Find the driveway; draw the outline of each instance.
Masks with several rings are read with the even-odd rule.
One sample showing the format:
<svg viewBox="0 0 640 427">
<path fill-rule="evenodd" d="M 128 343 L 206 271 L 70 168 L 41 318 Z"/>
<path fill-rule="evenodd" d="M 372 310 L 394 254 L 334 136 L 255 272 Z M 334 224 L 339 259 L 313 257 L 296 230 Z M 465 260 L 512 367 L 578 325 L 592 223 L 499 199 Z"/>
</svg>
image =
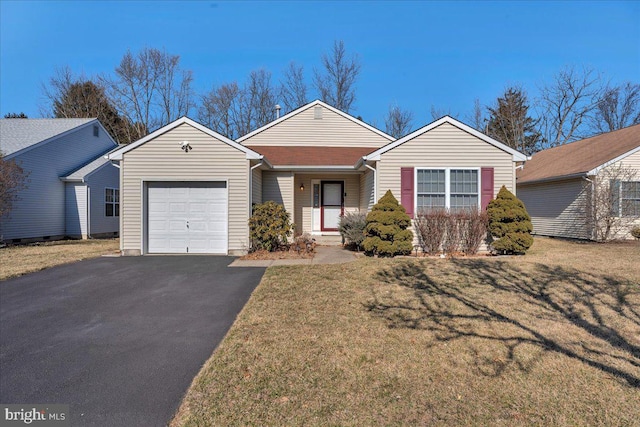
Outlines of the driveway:
<svg viewBox="0 0 640 427">
<path fill-rule="evenodd" d="M 99 258 L 53 268 L 0 283 L 0 403 L 42 403 L 70 405 L 71 425 L 136 426 L 164 425 L 170 420 L 192 380 L 227 332 L 264 273 L 264 268 L 227 268 L 234 258 L 206 256 L 148 256 L 144 257 Z"/>
</svg>

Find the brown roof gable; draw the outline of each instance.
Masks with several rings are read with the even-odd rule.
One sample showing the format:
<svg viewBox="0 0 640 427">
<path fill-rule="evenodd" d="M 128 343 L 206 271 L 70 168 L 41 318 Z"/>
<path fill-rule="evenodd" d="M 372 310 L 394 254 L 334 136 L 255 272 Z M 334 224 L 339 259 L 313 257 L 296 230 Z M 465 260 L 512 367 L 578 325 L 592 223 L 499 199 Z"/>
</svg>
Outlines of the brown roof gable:
<svg viewBox="0 0 640 427">
<path fill-rule="evenodd" d="M 633 126 L 541 151 L 533 155 L 531 160 L 527 161 L 524 166 L 517 174 L 517 180 L 519 184 L 536 181 L 557 179 L 563 177 L 582 175 L 640 146 L 640 124 Z"/>
<path fill-rule="evenodd" d="M 363 156 L 376 150 L 378 147 L 329 147 L 307 146 L 246 146 L 246 147 L 263 155 L 273 166 L 354 166 L 357 161 Z"/>
</svg>

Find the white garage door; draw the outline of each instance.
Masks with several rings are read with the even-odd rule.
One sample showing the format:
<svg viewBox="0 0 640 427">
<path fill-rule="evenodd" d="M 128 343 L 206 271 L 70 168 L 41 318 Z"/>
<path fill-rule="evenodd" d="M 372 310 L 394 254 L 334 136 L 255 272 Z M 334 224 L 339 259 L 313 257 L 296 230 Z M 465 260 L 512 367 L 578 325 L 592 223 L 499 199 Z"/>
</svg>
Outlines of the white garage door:
<svg viewBox="0 0 640 427">
<path fill-rule="evenodd" d="M 150 182 L 147 187 L 148 215 L 148 253 L 196 253 L 227 254 L 227 240 L 228 224 L 227 220 L 228 200 L 226 182 Z"/>
</svg>

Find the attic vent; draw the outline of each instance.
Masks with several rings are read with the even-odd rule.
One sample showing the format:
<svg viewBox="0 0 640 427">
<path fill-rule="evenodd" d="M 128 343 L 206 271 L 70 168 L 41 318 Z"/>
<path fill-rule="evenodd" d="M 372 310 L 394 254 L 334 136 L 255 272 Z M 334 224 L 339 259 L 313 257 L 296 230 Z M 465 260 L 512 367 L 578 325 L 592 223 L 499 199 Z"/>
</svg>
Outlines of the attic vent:
<svg viewBox="0 0 640 427">
<path fill-rule="evenodd" d="M 322 106 L 315 106 L 314 109 L 314 119 L 322 119 L 322 116 L 323 110 Z"/>
<path fill-rule="evenodd" d="M 96 125 L 94 125 L 93 128 L 93 136 L 95 137 L 99 137 L 99 127 Z"/>
</svg>

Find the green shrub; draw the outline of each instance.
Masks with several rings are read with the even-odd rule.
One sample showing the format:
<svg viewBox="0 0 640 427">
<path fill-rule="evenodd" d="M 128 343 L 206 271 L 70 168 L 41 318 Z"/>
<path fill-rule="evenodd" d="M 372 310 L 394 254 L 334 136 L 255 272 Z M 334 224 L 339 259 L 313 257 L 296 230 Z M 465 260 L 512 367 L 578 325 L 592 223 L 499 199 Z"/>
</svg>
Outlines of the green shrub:
<svg viewBox="0 0 640 427">
<path fill-rule="evenodd" d="M 366 214 L 358 212 L 348 212 L 340 218 L 338 229 L 346 243 L 354 246 L 359 251 L 365 238 L 366 218 Z"/>
<path fill-rule="evenodd" d="M 264 203 L 255 205 L 253 210 L 253 214 L 249 221 L 251 245 L 251 251 L 262 249 L 272 252 L 276 250 L 280 247 L 287 244 L 288 238 L 291 234 L 293 226 L 290 221 L 290 215 L 283 206 L 272 201 L 268 201 Z"/>
<path fill-rule="evenodd" d="M 507 253 L 523 253 L 530 248 L 533 243 L 532 230 L 532 224 L 529 216 L 523 203 L 503 186 L 495 199 L 490 202 L 487 208 L 487 212 L 489 220 L 489 229 L 492 237 L 497 238 L 491 244 L 492 248 L 498 252 Z"/>
<path fill-rule="evenodd" d="M 413 233 L 407 229 L 411 225 L 411 220 L 404 209 L 389 190 L 373 207 L 371 212 L 366 217 L 366 237 L 362 244 L 365 250 L 369 255 L 390 256 L 405 254 L 410 254 L 412 250 Z"/>
<path fill-rule="evenodd" d="M 640 239 L 640 227 L 635 227 L 631 230 L 631 234 L 634 238 L 639 239 Z"/>
</svg>

